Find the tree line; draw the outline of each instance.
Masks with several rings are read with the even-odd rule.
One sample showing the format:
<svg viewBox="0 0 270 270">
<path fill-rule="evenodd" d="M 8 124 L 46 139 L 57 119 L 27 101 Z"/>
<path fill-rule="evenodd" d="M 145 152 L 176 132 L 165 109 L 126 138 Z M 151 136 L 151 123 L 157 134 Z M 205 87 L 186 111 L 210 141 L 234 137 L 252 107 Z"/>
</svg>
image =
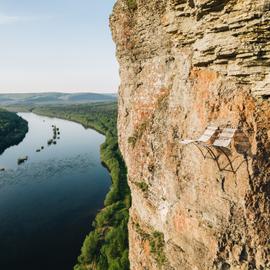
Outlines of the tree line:
<svg viewBox="0 0 270 270">
<path fill-rule="evenodd" d="M 3 109 L 0 109 L 0 155 L 7 148 L 13 145 L 15 145 L 21 142 L 25 136 L 25 135 L 28 131 L 28 122 L 23 119 L 16 114 L 12 112 L 9 112 Z"/>
</svg>

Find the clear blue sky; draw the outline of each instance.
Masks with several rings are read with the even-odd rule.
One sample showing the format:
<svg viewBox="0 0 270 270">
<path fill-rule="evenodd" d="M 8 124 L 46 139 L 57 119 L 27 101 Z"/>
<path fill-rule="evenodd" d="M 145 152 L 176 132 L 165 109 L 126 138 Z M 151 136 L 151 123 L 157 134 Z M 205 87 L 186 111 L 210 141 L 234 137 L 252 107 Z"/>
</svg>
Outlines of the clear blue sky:
<svg viewBox="0 0 270 270">
<path fill-rule="evenodd" d="M 0 0 L 0 7 L 0 93 L 53 91 L 74 92 L 116 92 L 119 83 L 118 72 L 118 67 L 115 57 L 115 48 L 111 38 L 109 26 L 109 17 L 115 0 L 46 0 L 42 1 L 32 0 Z"/>
</svg>

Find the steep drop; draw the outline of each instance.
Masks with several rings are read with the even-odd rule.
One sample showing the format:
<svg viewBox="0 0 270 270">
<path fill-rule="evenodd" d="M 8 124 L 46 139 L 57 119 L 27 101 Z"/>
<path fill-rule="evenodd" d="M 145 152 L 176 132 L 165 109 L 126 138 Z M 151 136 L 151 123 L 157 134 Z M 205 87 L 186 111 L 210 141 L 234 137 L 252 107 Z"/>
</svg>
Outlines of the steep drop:
<svg viewBox="0 0 270 270">
<path fill-rule="evenodd" d="M 269 269 L 270 265 L 268 245 L 269 228 L 270 128 L 270 108 L 269 104 L 270 88 L 270 63 L 269 34 L 270 6 L 268 1 L 234 0 L 229 1 L 207 0 L 170 0 L 134 1 L 118 0 L 111 17 L 111 25 L 113 36 L 117 46 L 117 55 L 120 66 L 121 84 L 119 94 L 119 111 L 118 122 L 120 147 L 128 168 L 128 177 L 132 195 L 132 206 L 130 211 L 129 232 L 131 269 Z M 230 149 L 229 157 L 235 172 L 225 170 L 228 160 L 225 155 L 220 155 L 218 167 L 214 160 L 206 158 L 192 145 L 184 146 L 179 141 L 188 138 L 198 138 L 209 124 L 223 128 L 229 126 L 238 129 L 248 146 L 243 152 L 234 141 Z"/>
</svg>

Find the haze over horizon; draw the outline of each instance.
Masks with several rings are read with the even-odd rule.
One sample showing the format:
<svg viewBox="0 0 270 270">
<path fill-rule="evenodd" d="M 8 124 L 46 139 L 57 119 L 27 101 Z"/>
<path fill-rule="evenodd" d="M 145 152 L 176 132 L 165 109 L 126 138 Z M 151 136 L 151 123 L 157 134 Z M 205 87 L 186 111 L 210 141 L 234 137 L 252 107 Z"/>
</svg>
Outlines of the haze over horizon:
<svg viewBox="0 0 270 270">
<path fill-rule="evenodd" d="M 118 66 L 115 56 L 115 47 L 111 37 L 109 26 L 109 17 L 115 0 L 97 1 L 80 0 L 76 1 L 68 0 L 37 2 L 33 0 L 20 1 L 16 0 L 5 0 L 0 2 L 0 32 L 1 36 L 0 51 L 0 93 L 28 93 L 51 92 L 78 93 L 86 92 L 97 93 L 116 93 L 119 83 Z"/>
<path fill-rule="evenodd" d="M 38 94 L 55 93 L 72 94 L 90 93 L 95 94 L 117 94 L 117 90 L 115 91 L 89 91 L 85 90 L 85 91 L 74 90 L 70 90 L 64 91 L 66 90 L 60 91 L 62 90 L 56 91 L 51 90 L 45 91 L 34 91 L 36 90 L 30 91 L 15 91 L 1 91 L 0 89 L 0 95 L 13 94 Z"/>
</svg>

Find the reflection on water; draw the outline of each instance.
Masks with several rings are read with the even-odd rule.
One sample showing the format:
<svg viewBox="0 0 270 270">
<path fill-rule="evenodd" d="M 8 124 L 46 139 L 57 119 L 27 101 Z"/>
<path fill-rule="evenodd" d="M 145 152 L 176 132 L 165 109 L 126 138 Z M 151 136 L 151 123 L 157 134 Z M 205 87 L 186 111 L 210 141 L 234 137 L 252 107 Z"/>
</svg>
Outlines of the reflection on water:
<svg viewBox="0 0 270 270">
<path fill-rule="evenodd" d="M 49 181 L 55 176 L 63 176 L 71 174 L 76 167 L 76 173 L 88 173 L 89 168 L 95 168 L 95 163 L 90 160 L 86 154 L 82 154 L 72 157 L 68 157 L 64 159 L 54 159 L 46 160 L 41 162 L 37 162 L 30 164 L 26 163 L 25 166 L 20 166 L 15 170 L 8 170 L 1 172 L 0 177 L 0 189 L 6 185 L 23 184 L 29 184 L 33 182 L 38 183 L 45 181 Z"/>
<path fill-rule="evenodd" d="M 94 217 L 103 204 L 104 198 L 110 186 L 110 178 L 108 172 L 100 165 L 99 146 L 105 140 L 103 136 L 92 130 L 86 130 L 81 125 L 67 121 L 38 116 L 31 113 L 21 113 L 20 115 L 29 122 L 29 131 L 22 143 L 6 150 L 0 157 L 0 167 L 5 167 L 6 171 L 0 173 L 0 269 L 28 269 L 65 270 L 72 269 L 84 238 L 89 230 Z M 52 137 L 52 124 L 60 128 L 61 136 L 56 145 L 48 146 L 46 141 Z M 17 157 L 28 155 L 30 159 L 25 163 L 17 166 Z M 38 153 L 35 151 L 43 145 L 45 149 Z"/>
</svg>

